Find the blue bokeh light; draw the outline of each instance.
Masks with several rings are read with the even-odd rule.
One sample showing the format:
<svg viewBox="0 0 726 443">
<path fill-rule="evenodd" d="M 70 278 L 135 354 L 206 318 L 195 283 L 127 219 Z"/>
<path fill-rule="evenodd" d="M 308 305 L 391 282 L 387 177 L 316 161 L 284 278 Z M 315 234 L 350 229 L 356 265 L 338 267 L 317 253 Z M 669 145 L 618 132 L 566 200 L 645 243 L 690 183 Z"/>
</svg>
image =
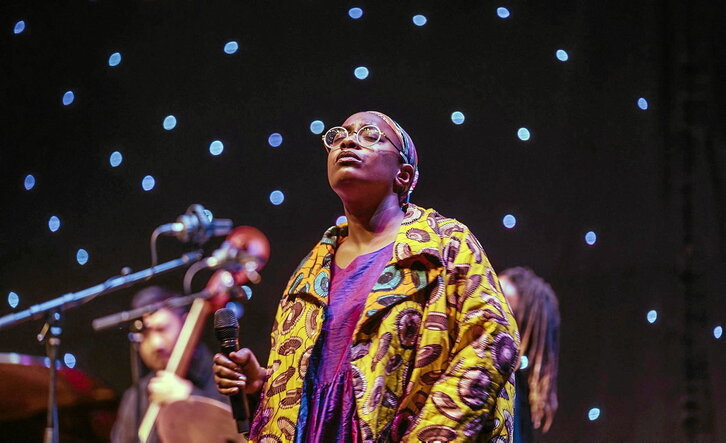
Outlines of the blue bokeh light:
<svg viewBox="0 0 726 443">
<path fill-rule="evenodd" d="M 118 52 L 113 52 L 109 57 L 108 61 L 108 65 L 112 67 L 118 66 L 121 62 L 122 58 L 121 54 Z"/>
<path fill-rule="evenodd" d="M 219 155 L 223 152 L 224 148 L 224 147 L 223 143 L 219 140 L 215 140 L 210 143 L 209 150 L 210 154 L 211 154 L 215 156 Z"/>
<path fill-rule="evenodd" d="M 171 130 L 175 128 L 177 123 L 177 118 L 173 115 L 169 115 L 164 118 L 163 123 L 163 128 L 166 130 Z"/>
<path fill-rule="evenodd" d="M 423 15 L 419 14 L 413 16 L 412 20 L 415 25 L 420 27 L 424 26 L 427 22 L 427 17 Z"/>
<path fill-rule="evenodd" d="M 15 308 L 18 306 L 19 302 L 19 295 L 12 291 L 10 292 L 9 292 L 7 300 L 8 300 L 8 303 L 11 308 Z"/>
<path fill-rule="evenodd" d="M 595 232 L 593 231 L 588 231 L 585 236 L 585 241 L 587 244 L 591 246 L 595 244 L 597 240 L 597 236 Z"/>
<path fill-rule="evenodd" d="M 68 106 L 73 103 L 73 102 L 75 98 L 74 92 L 70 90 L 69 90 L 64 93 L 64 94 L 62 98 L 62 102 L 64 106 Z"/>
<path fill-rule="evenodd" d="M 56 232 L 60 229 L 61 223 L 59 217 L 58 217 L 54 215 L 50 217 L 48 223 L 48 227 L 51 232 Z"/>
<path fill-rule="evenodd" d="M 113 168 L 117 167 L 122 163 L 123 159 L 123 155 L 118 151 L 115 151 L 110 154 L 109 159 L 109 163 Z"/>
<path fill-rule="evenodd" d="M 344 215 L 340 215 L 342 216 L 337 217 L 335 224 L 338 225 L 340 225 L 347 222 L 347 217 Z"/>
<path fill-rule="evenodd" d="M 510 11 L 505 7 L 498 7 L 497 10 L 497 14 L 500 18 L 505 19 L 510 17 Z"/>
<path fill-rule="evenodd" d="M 367 78 L 369 74 L 369 71 L 367 67 L 363 66 L 360 66 L 355 68 L 354 72 L 354 76 L 359 79 L 362 80 Z"/>
<path fill-rule="evenodd" d="M 503 224 L 507 229 L 511 229 L 515 227 L 516 225 L 516 217 L 511 214 L 506 214 L 503 218 Z"/>
<path fill-rule="evenodd" d="M 722 326 L 718 325 L 719 326 L 714 327 L 713 331 L 713 335 L 716 339 L 720 339 L 722 336 L 723 330 Z"/>
<path fill-rule="evenodd" d="M 21 20 L 17 22 L 16 23 L 13 30 L 14 34 L 18 34 L 22 33 L 25 29 L 26 25 L 24 20 Z"/>
<path fill-rule="evenodd" d="M 527 128 L 523 127 L 518 129 L 517 134 L 518 138 L 523 141 L 527 141 L 531 139 L 531 134 L 529 130 Z"/>
<path fill-rule="evenodd" d="M 214 215 L 213 217 L 213 213 L 209 210 L 208 209 L 204 209 L 203 211 L 205 215 L 210 222 L 213 221 Z"/>
<path fill-rule="evenodd" d="M 465 116 L 462 112 L 458 111 L 456 111 L 451 114 L 451 119 L 454 124 L 459 125 L 463 124 L 465 120 Z"/>
<path fill-rule="evenodd" d="M 240 304 L 238 302 L 230 301 L 224 306 L 228 309 L 232 310 L 234 313 L 236 318 L 241 318 L 244 314 L 244 307 Z"/>
<path fill-rule="evenodd" d="M 154 177 L 150 175 L 146 175 L 142 180 L 142 188 L 144 191 L 148 191 L 152 190 L 155 186 L 155 179 Z"/>
<path fill-rule="evenodd" d="M 24 180 L 24 186 L 25 190 L 29 190 L 33 189 L 36 183 L 36 179 L 35 178 L 32 174 L 27 174 Z"/>
<path fill-rule="evenodd" d="M 637 102 L 638 107 L 642 110 L 647 110 L 649 106 L 648 101 L 644 98 L 642 97 L 638 99 Z"/>
<path fill-rule="evenodd" d="M 565 50 L 561 49 L 558 49 L 556 52 L 556 58 L 561 61 L 563 62 L 568 60 L 569 59 L 569 55 L 568 54 Z"/>
<path fill-rule="evenodd" d="M 76 358 L 73 354 L 69 353 L 65 353 L 63 359 L 63 360 L 65 364 L 68 368 L 74 368 L 76 364 Z"/>
<path fill-rule="evenodd" d="M 361 18 L 363 14 L 363 10 L 358 7 L 354 7 L 349 9 L 348 13 L 349 17 L 356 20 Z"/>
<path fill-rule="evenodd" d="M 224 45 L 224 49 L 223 49 L 226 54 L 233 54 L 237 52 L 239 48 L 238 42 L 234 41 L 229 41 Z"/>
<path fill-rule="evenodd" d="M 519 369 L 524 369 L 528 367 L 528 357 L 525 355 L 524 354 L 521 358 L 520 367 Z"/>
<path fill-rule="evenodd" d="M 270 193 L 269 199 L 270 201 L 273 205 L 279 205 L 283 203 L 285 198 L 284 193 L 279 190 L 275 190 Z"/>
<path fill-rule="evenodd" d="M 84 265 L 88 262 L 89 256 L 88 252 L 85 249 L 81 248 L 77 250 L 76 256 L 76 260 L 80 265 Z"/>
<path fill-rule="evenodd" d="M 323 132 L 324 128 L 324 123 L 320 120 L 314 120 L 310 125 L 310 131 L 314 134 L 320 134 Z"/>
<path fill-rule="evenodd" d="M 598 408 L 591 408 L 588 412 L 588 419 L 591 421 L 597 420 L 599 418 L 600 414 L 600 409 Z"/>
<path fill-rule="evenodd" d="M 253 293 L 251 288 L 249 286 L 245 285 L 244 285 L 241 287 L 244 292 L 246 297 L 248 301 L 252 298 Z"/>
<path fill-rule="evenodd" d="M 272 133 L 268 138 L 268 144 L 272 147 L 279 147 L 283 142 L 283 138 L 281 134 L 277 133 Z"/>
<path fill-rule="evenodd" d="M 653 324 L 657 319 L 658 315 L 656 310 L 649 310 L 646 317 L 648 322 L 648 323 Z"/>
</svg>

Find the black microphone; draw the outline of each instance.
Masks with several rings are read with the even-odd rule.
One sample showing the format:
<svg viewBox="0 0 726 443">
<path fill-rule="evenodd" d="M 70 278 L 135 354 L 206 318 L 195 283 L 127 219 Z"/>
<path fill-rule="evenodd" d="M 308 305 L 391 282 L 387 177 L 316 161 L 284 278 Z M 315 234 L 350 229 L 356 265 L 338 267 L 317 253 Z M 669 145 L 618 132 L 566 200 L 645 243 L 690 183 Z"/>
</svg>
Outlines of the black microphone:
<svg viewBox="0 0 726 443">
<path fill-rule="evenodd" d="M 233 226 L 232 220 L 228 219 L 216 219 L 208 213 L 202 205 L 194 204 L 187 209 L 186 213 L 178 217 L 175 223 L 169 223 L 159 226 L 155 231 L 162 235 L 173 235 L 183 242 L 193 242 L 202 245 L 213 236 L 220 236 L 227 235 L 231 230 Z"/>
<path fill-rule="evenodd" d="M 215 311 L 214 322 L 215 335 L 220 343 L 221 352 L 226 356 L 240 348 L 238 336 L 239 332 L 239 325 L 234 312 L 231 309 L 223 308 Z M 249 430 L 249 407 L 246 394 L 242 389 L 236 394 L 229 396 L 233 416 L 237 424 L 237 429 L 239 433 L 247 433 Z"/>
</svg>

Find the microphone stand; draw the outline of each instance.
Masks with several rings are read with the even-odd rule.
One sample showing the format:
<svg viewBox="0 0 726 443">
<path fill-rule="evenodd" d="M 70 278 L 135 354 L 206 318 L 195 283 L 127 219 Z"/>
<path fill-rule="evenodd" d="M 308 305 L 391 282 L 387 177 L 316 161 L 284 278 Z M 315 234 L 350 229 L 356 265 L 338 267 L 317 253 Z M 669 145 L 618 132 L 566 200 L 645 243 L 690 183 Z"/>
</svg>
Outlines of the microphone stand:
<svg viewBox="0 0 726 443">
<path fill-rule="evenodd" d="M 129 287 L 143 280 L 148 280 L 156 275 L 184 267 L 191 263 L 198 261 L 203 255 L 201 251 L 195 251 L 185 254 L 177 259 L 154 266 L 138 272 L 110 278 L 105 282 L 74 293 L 69 293 L 19 312 L 8 314 L 0 318 L 0 330 L 11 327 L 25 321 L 46 316 L 46 322 L 37 337 L 38 341 L 46 343 L 46 350 L 49 361 L 50 372 L 47 422 L 44 437 L 44 443 L 59 443 L 58 414 L 56 392 L 58 352 L 62 330 L 62 312 L 90 301 L 94 298 L 124 288 Z"/>
<path fill-rule="evenodd" d="M 140 422 L 142 397 L 143 393 L 143 388 L 140 383 L 141 375 L 141 364 L 139 350 L 142 338 L 140 321 L 133 321 L 130 326 L 130 330 L 128 334 L 131 370 L 132 386 L 135 386 L 136 395 L 134 422 L 134 429 L 138 429 Z M 134 440 L 138 443 L 138 436 Z"/>
</svg>

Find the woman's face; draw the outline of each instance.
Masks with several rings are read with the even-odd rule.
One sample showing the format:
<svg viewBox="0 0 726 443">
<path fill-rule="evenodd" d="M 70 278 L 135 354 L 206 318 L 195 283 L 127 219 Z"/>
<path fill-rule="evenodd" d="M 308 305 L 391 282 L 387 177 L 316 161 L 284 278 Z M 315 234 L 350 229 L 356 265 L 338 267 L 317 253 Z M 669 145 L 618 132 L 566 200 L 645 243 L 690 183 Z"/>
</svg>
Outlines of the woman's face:
<svg viewBox="0 0 726 443">
<path fill-rule="evenodd" d="M 503 293 L 509 304 L 513 312 L 516 314 L 517 312 L 520 296 L 514 284 L 505 276 L 500 276 L 499 278 Z"/>
<path fill-rule="evenodd" d="M 340 125 L 347 129 L 349 135 L 342 143 L 339 148 L 331 150 L 328 154 L 327 165 L 328 178 L 330 186 L 341 198 L 348 199 L 366 198 L 368 196 L 377 198 L 389 192 L 393 192 L 394 179 L 399 170 L 401 164 L 399 150 L 388 138 L 396 140 L 396 134 L 390 126 L 378 116 L 362 111 L 351 116 Z M 355 135 L 356 131 L 365 125 L 376 125 L 387 137 L 381 137 L 378 143 L 370 147 L 359 146 Z"/>
</svg>

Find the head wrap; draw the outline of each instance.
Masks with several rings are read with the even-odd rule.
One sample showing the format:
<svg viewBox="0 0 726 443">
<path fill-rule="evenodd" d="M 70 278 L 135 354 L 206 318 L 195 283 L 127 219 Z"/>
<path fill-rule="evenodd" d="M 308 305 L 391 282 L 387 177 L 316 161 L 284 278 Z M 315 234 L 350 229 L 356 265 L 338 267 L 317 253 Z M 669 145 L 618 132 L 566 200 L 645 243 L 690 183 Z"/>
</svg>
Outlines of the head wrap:
<svg viewBox="0 0 726 443">
<path fill-rule="evenodd" d="M 385 121 L 395 132 L 400 142 L 402 155 L 407 163 L 413 166 L 414 170 L 413 178 L 405 196 L 403 203 L 409 203 L 411 193 L 412 193 L 418 181 L 419 176 L 418 159 L 416 148 L 407 132 L 395 121 L 387 115 L 377 111 L 365 111 L 374 115 L 375 115 Z"/>
</svg>

